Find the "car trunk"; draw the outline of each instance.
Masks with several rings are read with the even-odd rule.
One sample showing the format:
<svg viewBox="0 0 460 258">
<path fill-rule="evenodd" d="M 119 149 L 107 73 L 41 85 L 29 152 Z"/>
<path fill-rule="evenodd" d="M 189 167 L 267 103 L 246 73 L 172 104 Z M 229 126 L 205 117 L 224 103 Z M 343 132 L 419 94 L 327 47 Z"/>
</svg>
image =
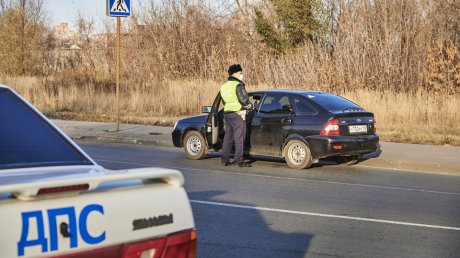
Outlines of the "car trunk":
<svg viewBox="0 0 460 258">
<path fill-rule="evenodd" d="M 84 172 L 80 166 L 77 173 L 59 173 L 55 171 L 40 178 L 36 177 L 31 180 L 20 179 L 16 181 L 11 177 L 9 183 L 0 185 L 0 228 L 2 228 L 0 247 L 3 257 L 42 257 L 76 255 L 80 257 L 100 257 L 97 253 L 106 257 L 129 257 L 125 255 L 129 248 L 138 248 L 147 245 L 153 245 L 147 248 L 149 252 L 163 253 L 170 240 L 165 237 L 174 232 L 191 232 L 194 227 L 193 217 L 187 195 L 183 187 L 183 178 L 179 171 L 160 168 L 147 168 L 115 171 L 94 169 Z M 145 245 L 141 242 L 140 247 L 135 243 L 148 240 Z M 2 171 L 2 177 L 7 177 L 6 172 Z M 43 172 L 47 168 L 41 168 Z"/>
<path fill-rule="evenodd" d="M 339 130 L 341 136 L 351 136 L 368 135 L 376 133 L 375 126 L 375 121 L 373 113 L 369 112 L 356 112 L 337 112 L 333 115 L 332 119 L 337 119 L 339 122 Z"/>
</svg>

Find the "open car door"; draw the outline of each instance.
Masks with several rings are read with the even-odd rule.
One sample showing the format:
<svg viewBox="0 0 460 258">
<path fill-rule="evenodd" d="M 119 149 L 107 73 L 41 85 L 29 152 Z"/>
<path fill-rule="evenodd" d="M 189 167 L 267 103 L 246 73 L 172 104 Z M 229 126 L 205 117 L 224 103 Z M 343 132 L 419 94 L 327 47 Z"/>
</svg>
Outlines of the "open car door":
<svg viewBox="0 0 460 258">
<path fill-rule="evenodd" d="M 223 138 L 223 115 L 219 110 L 221 106 L 222 99 L 219 92 L 215 98 L 207 119 L 206 128 L 206 139 L 208 143 L 209 147 L 211 147 L 217 150 L 221 148 L 221 143 L 219 135 L 221 132 Z M 222 106 L 223 109 L 223 103 Z"/>
<path fill-rule="evenodd" d="M 208 145 L 216 151 L 220 151 L 223 139 L 225 133 L 224 128 L 223 109 L 224 105 L 221 97 L 219 93 L 216 97 L 210 109 L 206 125 L 206 138 Z M 249 97 L 250 101 L 254 105 L 254 109 L 249 111 L 246 119 L 247 127 L 245 145 L 245 153 L 249 154 L 251 147 L 251 129 L 252 119 L 255 113 L 258 112 L 259 103 L 263 96 L 263 94 L 259 93 L 249 93 Z"/>
</svg>

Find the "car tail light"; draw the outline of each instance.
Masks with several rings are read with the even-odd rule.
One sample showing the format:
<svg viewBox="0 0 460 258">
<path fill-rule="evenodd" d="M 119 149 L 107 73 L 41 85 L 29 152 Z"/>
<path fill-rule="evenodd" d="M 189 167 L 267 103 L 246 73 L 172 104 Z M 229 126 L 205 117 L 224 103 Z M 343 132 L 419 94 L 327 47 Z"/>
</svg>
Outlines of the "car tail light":
<svg viewBox="0 0 460 258">
<path fill-rule="evenodd" d="M 89 189 L 89 184 L 81 184 L 79 185 L 63 186 L 57 187 L 43 188 L 39 189 L 38 194 L 38 195 L 55 193 L 66 192 L 78 191 L 85 190 Z"/>
<path fill-rule="evenodd" d="M 196 255 L 196 240 L 197 236 L 196 231 L 189 231 L 187 232 L 173 235 L 168 237 L 166 244 L 165 254 L 161 257 L 166 258 L 194 258 Z"/>
<path fill-rule="evenodd" d="M 125 245 L 124 252 L 122 256 L 120 257 L 127 258 L 156 258 L 163 257 L 160 255 L 162 255 L 166 240 L 166 237 L 161 239 L 150 240 L 129 244 Z"/>
<path fill-rule="evenodd" d="M 54 256 L 50 257 L 52 258 L 92 258 L 113 257 L 121 257 L 121 256 L 123 249 L 123 245 L 115 245 L 117 246 L 112 246 L 103 248 L 99 248 L 99 249 L 81 252 L 70 254 Z"/>
<path fill-rule="evenodd" d="M 195 230 L 191 230 L 169 235 L 166 237 L 156 239 L 146 240 L 138 242 L 107 247 L 88 251 L 65 255 L 55 256 L 52 258 L 131 258 L 195 258 L 196 254 L 196 243 L 197 235 Z"/>
<path fill-rule="evenodd" d="M 373 133 L 377 133 L 376 123 L 376 119 L 374 118 L 373 117 L 372 126 L 372 131 Z"/>
<path fill-rule="evenodd" d="M 337 119 L 333 119 L 333 120 L 328 121 L 323 127 L 321 131 L 321 135 L 326 136 L 340 135 L 339 128 L 339 122 Z"/>
<path fill-rule="evenodd" d="M 196 231 L 192 230 L 170 235 L 165 238 L 129 244 L 125 246 L 125 252 L 122 257 L 125 258 L 194 258 L 196 255 Z"/>
</svg>

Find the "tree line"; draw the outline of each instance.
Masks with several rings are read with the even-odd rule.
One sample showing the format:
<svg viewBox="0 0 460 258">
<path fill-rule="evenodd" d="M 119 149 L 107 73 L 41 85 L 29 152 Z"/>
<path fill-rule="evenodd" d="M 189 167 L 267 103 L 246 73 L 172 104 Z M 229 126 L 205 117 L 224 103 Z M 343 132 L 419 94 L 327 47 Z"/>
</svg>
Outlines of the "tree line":
<svg viewBox="0 0 460 258">
<path fill-rule="evenodd" d="M 156 82 L 173 79 L 224 81 L 226 76 L 226 68 L 233 63 L 241 63 L 244 67 L 248 84 L 266 84 L 281 87 L 319 89 L 337 92 L 356 89 L 379 91 L 412 92 L 422 89 L 444 94 L 460 93 L 460 0 L 238 0 L 201 1 L 193 0 L 151 0 L 141 12 L 135 13 L 128 19 L 124 19 L 122 59 L 123 75 L 129 87 L 138 87 L 152 90 Z M 78 56 L 66 56 L 68 65 L 56 66 L 56 45 L 47 22 L 45 0 L 0 0 L 0 75 L 5 76 L 30 76 L 60 78 L 59 83 L 92 81 L 104 86 L 101 90 L 113 90 L 114 58 L 113 36 L 106 48 L 96 48 L 91 43 L 92 21 L 80 17 L 75 22 L 85 41 Z M 113 32 L 113 24 L 106 24 L 107 33 Z"/>
</svg>

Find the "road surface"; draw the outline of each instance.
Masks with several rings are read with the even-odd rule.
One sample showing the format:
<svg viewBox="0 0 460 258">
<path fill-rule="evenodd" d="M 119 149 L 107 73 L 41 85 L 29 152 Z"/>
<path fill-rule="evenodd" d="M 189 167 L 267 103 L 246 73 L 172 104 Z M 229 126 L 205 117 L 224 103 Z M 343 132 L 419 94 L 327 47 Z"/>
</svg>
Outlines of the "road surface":
<svg viewBox="0 0 460 258">
<path fill-rule="evenodd" d="M 216 155 L 200 161 L 187 160 L 182 150 L 175 148 L 79 141 L 79 145 L 100 164 L 107 168 L 116 169 L 153 166 L 159 166 L 178 169 L 183 172 L 186 180 L 185 186 L 191 200 L 199 236 L 198 257 L 239 257 L 287 257 L 291 258 L 306 257 L 460 257 L 460 177 L 426 173 L 406 172 L 401 170 L 377 169 L 361 166 L 346 166 L 323 162 L 310 169 L 300 171 L 291 169 L 280 159 L 254 159 L 252 168 L 220 167 L 220 157 Z"/>
</svg>

